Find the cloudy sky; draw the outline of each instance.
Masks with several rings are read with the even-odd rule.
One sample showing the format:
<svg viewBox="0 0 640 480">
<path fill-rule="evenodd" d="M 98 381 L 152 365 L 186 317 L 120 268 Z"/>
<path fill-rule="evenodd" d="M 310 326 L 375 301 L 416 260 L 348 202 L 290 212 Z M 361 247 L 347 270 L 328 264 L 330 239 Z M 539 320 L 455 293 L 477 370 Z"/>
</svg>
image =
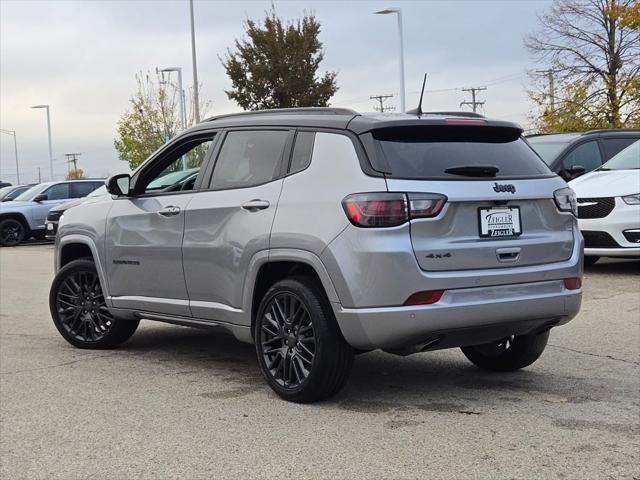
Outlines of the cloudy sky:
<svg viewBox="0 0 640 480">
<path fill-rule="evenodd" d="M 46 0 L 34 1 L 0 0 L 0 129 L 16 130 L 22 181 L 34 181 L 41 166 L 44 179 L 49 174 L 45 111 L 28 108 L 35 104 L 49 104 L 51 108 L 55 177 L 62 178 L 67 169 L 64 153 L 81 152 L 80 165 L 90 176 L 102 176 L 128 170 L 113 148 L 116 121 L 128 109 L 128 100 L 135 87 L 135 72 L 155 70 L 157 66 L 183 66 L 185 84 L 192 82 L 188 0 L 90 0 L 80 1 Z M 326 54 L 322 69 L 337 71 L 339 90 L 332 100 L 334 106 L 350 107 L 360 111 L 373 111 L 370 95 L 399 92 L 396 16 L 371 14 L 376 10 L 395 5 L 403 9 L 408 109 L 416 104 L 423 71 L 429 73 L 425 107 L 431 109 L 457 109 L 461 101 L 468 99 L 461 87 L 488 86 L 480 97 L 486 101 L 485 114 L 526 124 L 529 105 L 525 91 L 527 82 L 525 70 L 533 65 L 522 43 L 523 36 L 536 28 L 536 16 L 551 4 L 546 0 L 346 1 L 274 1 L 277 14 L 289 20 L 313 11 L 322 24 L 321 36 Z M 208 114 L 221 114 L 240 110 L 223 92 L 231 86 L 218 59 L 243 34 L 243 20 L 260 18 L 270 6 L 270 1 L 199 1 L 195 2 L 198 70 L 203 87 L 200 95 L 213 102 Z M 12 136 L 0 134 L 0 179 L 16 182 Z"/>
</svg>

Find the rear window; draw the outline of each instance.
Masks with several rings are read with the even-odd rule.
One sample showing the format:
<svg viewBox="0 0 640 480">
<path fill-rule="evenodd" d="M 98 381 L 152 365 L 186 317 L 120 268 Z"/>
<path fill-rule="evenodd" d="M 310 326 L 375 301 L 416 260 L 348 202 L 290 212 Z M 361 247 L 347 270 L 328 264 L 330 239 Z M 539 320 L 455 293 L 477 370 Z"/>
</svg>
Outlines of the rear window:
<svg viewBox="0 0 640 480">
<path fill-rule="evenodd" d="M 474 167 L 496 167 L 495 178 L 514 177 L 534 177 L 551 175 L 551 171 L 521 137 L 518 129 L 499 127 L 487 127 L 437 126 L 435 127 L 404 127 L 381 129 L 373 132 L 373 137 L 376 141 L 376 154 L 382 156 L 382 160 L 390 177 L 410 179 L 460 179 L 474 177 L 473 171 Z M 464 175 L 448 173 L 452 169 L 459 171 L 472 170 Z"/>
</svg>

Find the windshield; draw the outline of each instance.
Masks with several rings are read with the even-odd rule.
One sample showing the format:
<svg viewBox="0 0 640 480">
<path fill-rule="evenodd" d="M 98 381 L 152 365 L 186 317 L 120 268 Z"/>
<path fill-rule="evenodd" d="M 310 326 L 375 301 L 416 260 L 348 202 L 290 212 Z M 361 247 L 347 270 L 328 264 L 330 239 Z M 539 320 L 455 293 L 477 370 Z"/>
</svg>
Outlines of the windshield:
<svg viewBox="0 0 640 480">
<path fill-rule="evenodd" d="M 15 187 L 11 186 L 6 187 L 0 188 L 0 198 L 3 198 L 8 192 L 12 191 Z"/>
<path fill-rule="evenodd" d="M 191 175 L 199 170 L 199 168 L 188 169 L 169 173 L 158 178 L 149 183 L 146 189 L 147 191 L 152 190 L 156 190 L 165 188 L 175 184 L 185 179 Z"/>
<path fill-rule="evenodd" d="M 640 141 L 637 141 L 632 144 L 620 152 L 598 169 L 599 171 L 616 170 L 631 170 L 640 169 Z"/>
<path fill-rule="evenodd" d="M 100 187 L 87 195 L 87 197 L 94 197 L 101 196 L 107 194 L 107 192 L 106 185 L 104 185 Z"/>
<path fill-rule="evenodd" d="M 551 165 L 558 156 L 563 149 L 567 146 L 568 142 L 555 142 L 543 141 L 542 136 L 540 139 L 532 138 L 528 139 L 530 144 L 539 155 L 540 155 L 547 165 Z"/>
<path fill-rule="evenodd" d="M 47 186 L 40 184 L 32 187 L 22 193 L 13 199 L 15 201 L 30 201 Z"/>
</svg>

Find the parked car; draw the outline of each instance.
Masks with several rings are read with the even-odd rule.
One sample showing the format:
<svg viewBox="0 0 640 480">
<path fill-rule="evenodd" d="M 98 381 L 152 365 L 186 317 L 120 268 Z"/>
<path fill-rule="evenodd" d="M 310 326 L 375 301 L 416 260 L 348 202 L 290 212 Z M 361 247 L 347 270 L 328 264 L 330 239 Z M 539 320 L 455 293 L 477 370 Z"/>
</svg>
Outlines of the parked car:
<svg viewBox="0 0 640 480">
<path fill-rule="evenodd" d="M 0 202 L 5 202 L 14 200 L 16 197 L 36 184 L 27 184 L 29 185 L 8 186 L 0 188 Z"/>
<path fill-rule="evenodd" d="M 0 188 L 3 188 L 8 186 L 12 186 L 12 184 L 8 182 L 6 182 L 0 181 Z"/>
<path fill-rule="evenodd" d="M 585 241 L 585 264 L 589 265 L 597 262 L 600 257 L 640 257 L 640 141 L 636 141 L 595 171 L 570 182 L 570 186 L 574 189 L 578 198 L 578 223 Z"/>
<path fill-rule="evenodd" d="M 56 275 L 50 291 L 50 308 L 55 326 L 68 342 L 80 348 L 112 348 L 132 337 L 141 318 L 197 327 L 223 326 L 244 342 L 254 342 L 261 371 L 270 387 L 285 399 L 302 403 L 333 396 L 348 380 L 355 352 L 380 349 L 401 355 L 459 346 L 470 361 L 482 369 L 507 372 L 529 366 L 543 353 L 551 328 L 570 322 L 580 309 L 583 241 L 577 226 L 575 196 L 563 179 L 553 173 L 524 141 L 521 128 L 512 123 L 456 114 L 361 115 L 348 109 L 321 108 L 275 110 L 214 117 L 182 133 L 154 154 L 131 175 L 116 175 L 106 185 L 111 195 L 93 198 L 67 211 L 60 221 L 55 250 Z M 179 165 L 183 155 L 196 151 L 200 171 L 190 191 L 149 191 L 149 187 L 162 173 Z"/>
<path fill-rule="evenodd" d="M 108 194 L 106 187 L 104 184 L 103 185 L 87 195 L 88 196 L 75 199 L 54 207 L 49 210 L 45 224 L 45 237 L 49 240 L 54 240 L 57 230 L 58 223 L 60 218 L 64 213 L 67 210 L 82 203 L 87 199 L 94 197 Z"/>
<path fill-rule="evenodd" d="M 73 199 L 83 197 L 104 184 L 104 180 L 70 180 L 68 181 L 48 182 L 33 186 L 19 195 L 11 202 L 0 203 L 0 246 L 14 246 L 31 237 L 45 237 L 45 220 L 50 209 L 55 206 Z"/>
<path fill-rule="evenodd" d="M 536 151 L 549 166 L 551 170 L 557 173 L 567 181 L 574 179 L 599 167 L 632 143 L 640 139 L 640 129 L 613 129 L 609 130 L 594 130 L 582 133 L 546 134 L 528 136 L 527 140 Z"/>
</svg>

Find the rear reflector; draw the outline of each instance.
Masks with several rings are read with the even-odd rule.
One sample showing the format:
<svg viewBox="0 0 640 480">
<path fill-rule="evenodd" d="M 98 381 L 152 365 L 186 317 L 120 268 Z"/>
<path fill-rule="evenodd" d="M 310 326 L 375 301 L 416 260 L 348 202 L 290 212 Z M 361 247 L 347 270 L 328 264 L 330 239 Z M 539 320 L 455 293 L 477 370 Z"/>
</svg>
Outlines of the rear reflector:
<svg viewBox="0 0 640 480">
<path fill-rule="evenodd" d="M 433 304 L 439 301 L 444 294 L 444 290 L 437 290 L 435 291 L 425 291 L 417 292 L 413 294 L 406 300 L 404 304 L 405 306 L 420 305 L 428 305 Z"/>
<path fill-rule="evenodd" d="M 577 290 L 581 288 L 582 283 L 582 279 L 579 277 L 573 277 L 569 278 L 565 278 L 564 281 L 565 288 L 569 290 Z"/>
</svg>

